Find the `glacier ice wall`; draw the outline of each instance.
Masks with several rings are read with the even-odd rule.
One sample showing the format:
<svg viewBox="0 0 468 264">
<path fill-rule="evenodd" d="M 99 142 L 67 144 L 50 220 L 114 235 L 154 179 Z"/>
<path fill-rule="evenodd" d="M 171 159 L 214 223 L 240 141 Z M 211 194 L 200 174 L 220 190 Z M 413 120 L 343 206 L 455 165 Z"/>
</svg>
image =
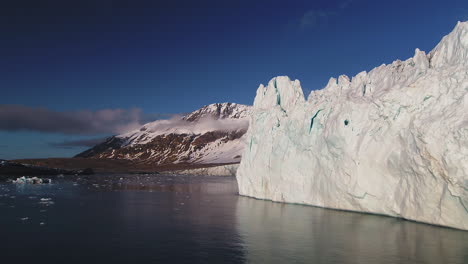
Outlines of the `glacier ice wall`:
<svg viewBox="0 0 468 264">
<path fill-rule="evenodd" d="M 237 175 L 240 195 L 282 202 L 306 204 L 323 207 L 387 215 L 433 224 L 468 230 L 468 22 L 459 22 L 453 31 L 448 35 L 428 54 L 416 49 L 414 57 L 404 61 L 398 60 L 389 65 L 382 65 L 369 72 L 361 72 L 351 79 L 343 75 L 336 79 L 332 78 L 324 89 L 311 92 L 306 101 L 298 80 L 292 81 L 287 77 L 275 77 L 266 86 L 260 85 L 256 94 L 243 156 Z"/>
</svg>

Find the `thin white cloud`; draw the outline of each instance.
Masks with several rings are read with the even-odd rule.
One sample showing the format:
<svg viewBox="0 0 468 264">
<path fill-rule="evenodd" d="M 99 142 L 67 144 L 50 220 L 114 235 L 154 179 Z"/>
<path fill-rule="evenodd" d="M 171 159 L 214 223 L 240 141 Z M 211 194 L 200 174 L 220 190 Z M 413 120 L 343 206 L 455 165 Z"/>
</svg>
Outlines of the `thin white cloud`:
<svg viewBox="0 0 468 264">
<path fill-rule="evenodd" d="M 299 24 L 300 28 L 303 29 L 313 28 L 327 23 L 332 18 L 337 16 L 346 9 L 348 8 L 352 1 L 350 0 L 339 3 L 337 7 L 332 9 L 311 9 L 305 12 L 301 18 Z"/>
<path fill-rule="evenodd" d="M 309 10 L 303 15 L 301 19 L 300 26 L 302 28 L 314 27 L 317 26 L 327 20 L 329 16 L 333 15 L 330 11 L 318 10 Z"/>
<path fill-rule="evenodd" d="M 227 131 L 246 130 L 248 127 L 248 118 L 238 119 L 216 119 L 209 116 L 201 118 L 195 122 L 187 121 L 182 118 L 182 116 L 175 116 L 168 120 L 160 120 L 146 124 L 138 130 L 146 133 L 150 133 L 154 136 L 162 134 L 168 134 L 172 133 L 179 134 L 200 134 L 212 131 Z M 132 131 L 128 133 L 128 136 L 134 135 L 137 131 Z"/>
<path fill-rule="evenodd" d="M 345 9 L 351 4 L 352 0 L 346 0 L 348 1 L 344 1 L 339 4 L 339 8 L 343 10 L 344 9 Z"/>
</svg>

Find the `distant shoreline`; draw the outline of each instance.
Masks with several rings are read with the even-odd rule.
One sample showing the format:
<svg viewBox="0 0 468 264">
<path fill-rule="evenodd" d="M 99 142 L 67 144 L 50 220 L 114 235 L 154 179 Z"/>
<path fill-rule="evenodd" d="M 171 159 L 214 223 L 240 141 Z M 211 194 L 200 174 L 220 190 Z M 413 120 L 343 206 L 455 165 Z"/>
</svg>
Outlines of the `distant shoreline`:
<svg viewBox="0 0 468 264">
<path fill-rule="evenodd" d="M 45 158 L 41 159 L 25 159 L 9 160 L 13 162 L 56 169 L 75 170 L 82 170 L 88 168 L 92 169 L 96 173 L 149 173 L 182 170 L 197 169 L 214 167 L 226 165 L 237 164 L 239 163 L 201 164 L 191 164 L 187 163 L 155 165 L 144 163 L 127 160 L 117 159 L 107 159 L 85 158 Z"/>
</svg>

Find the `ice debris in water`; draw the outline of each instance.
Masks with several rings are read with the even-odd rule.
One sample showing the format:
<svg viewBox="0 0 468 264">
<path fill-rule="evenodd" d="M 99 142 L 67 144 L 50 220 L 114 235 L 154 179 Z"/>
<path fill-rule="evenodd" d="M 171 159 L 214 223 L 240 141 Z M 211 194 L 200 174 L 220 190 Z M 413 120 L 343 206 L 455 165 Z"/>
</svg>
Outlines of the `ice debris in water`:
<svg viewBox="0 0 468 264">
<path fill-rule="evenodd" d="M 36 177 L 27 177 L 23 176 L 19 178 L 16 178 L 18 179 L 12 181 L 13 183 L 22 184 L 28 183 L 29 184 L 45 184 L 49 183 L 49 185 L 52 181 L 51 179 L 45 178 L 44 179 Z"/>
<path fill-rule="evenodd" d="M 54 203 L 51 198 L 41 198 L 39 204 L 46 205 L 46 206 L 53 205 Z"/>
</svg>

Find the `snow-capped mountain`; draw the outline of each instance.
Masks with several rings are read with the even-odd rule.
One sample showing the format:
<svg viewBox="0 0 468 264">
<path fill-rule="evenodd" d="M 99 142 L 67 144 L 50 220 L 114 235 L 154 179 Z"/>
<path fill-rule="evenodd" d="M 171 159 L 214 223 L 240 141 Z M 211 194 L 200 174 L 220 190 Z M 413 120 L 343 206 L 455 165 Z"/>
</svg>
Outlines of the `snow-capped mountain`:
<svg viewBox="0 0 468 264">
<path fill-rule="evenodd" d="M 306 101 L 299 80 L 292 81 L 287 77 L 274 77 L 265 88 L 262 84 L 258 88 L 246 137 L 246 147 L 237 174 L 239 194 L 274 201 L 307 204 L 336 209 L 375 213 L 468 230 L 468 22 L 459 22 L 453 31 L 448 35 L 428 54 L 416 49 L 414 56 L 404 61 L 397 60 L 388 65 L 382 65 L 369 72 L 361 72 L 351 79 L 344 75 L 337 79 L 332 78 L 324 89 L 311 92 Z"/>
<path fill-rule="evenodd" d="M 169 120 L 160 120 L 145 124 L 139 129 L 123 134 L 111 137 L 102 143 L 77 155 L 76 157 L 95 158 L 125 159 L 158 165 L 184 163 L 207 164 L 235 163 L 240 161 L 243 148 L 242 138 L 247 129 L 250 106 L 231 103 L 223 103 L 221 104 L 213 104 L 205 106 L 200 109 L 181 117 L 175 117 Z"/>
</svg>

